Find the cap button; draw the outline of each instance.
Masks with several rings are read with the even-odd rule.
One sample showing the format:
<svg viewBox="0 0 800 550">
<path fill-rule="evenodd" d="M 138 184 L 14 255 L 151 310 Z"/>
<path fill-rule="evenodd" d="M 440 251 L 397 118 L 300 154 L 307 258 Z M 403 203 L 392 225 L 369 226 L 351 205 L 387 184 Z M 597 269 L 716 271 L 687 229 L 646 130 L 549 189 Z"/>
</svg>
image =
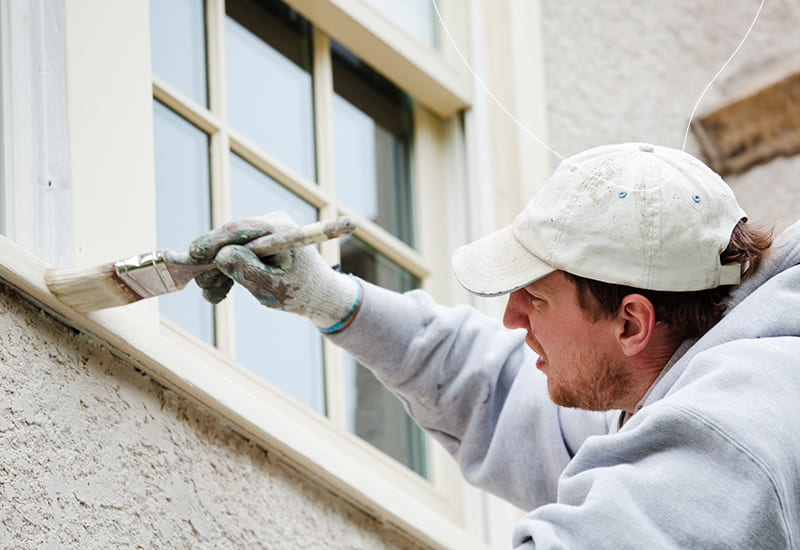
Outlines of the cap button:
<svg viewBox="0 0 800 550">
<path fill-rule="evenodd" d="M 644 143 L 639 145 L 640 150 L 646 152 L 652 152 L 655 150 L 654 149 L 653 145 Z"/>
</svg>

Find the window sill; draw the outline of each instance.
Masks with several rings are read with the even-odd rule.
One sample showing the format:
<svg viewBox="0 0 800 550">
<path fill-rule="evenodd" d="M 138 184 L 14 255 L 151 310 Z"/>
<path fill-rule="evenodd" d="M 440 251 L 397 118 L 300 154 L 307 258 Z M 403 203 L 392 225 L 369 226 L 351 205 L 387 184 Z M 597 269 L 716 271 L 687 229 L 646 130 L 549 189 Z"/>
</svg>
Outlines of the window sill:
<svg viewBox="0 0 800 550">
<path fill-rule="evenodd" d="M 118 357 L 133 364 L 163 385 L 204 408 L 243 435 L 272 452 L 276 452 L 305 473 L 374 516 L 398 527 L 423 543 L 438 548 L 489 548 L 457 524 L 450 511 L 461 507 L 450 504 L 433 485 L 381 454 L 353 435 L 334 427 L 323 417 L 295 402 L 208 346 L 201 346 L 164 322 L 158 330 L 123 308 L 104 310 L 82 316 L 60 302 L 49 292 L 44 282 L 46 263 L 4 236 L 0 236 L 0 276 L 30 300 L 66 325 L 74 328 L 106 346 Z"/>
</svg>

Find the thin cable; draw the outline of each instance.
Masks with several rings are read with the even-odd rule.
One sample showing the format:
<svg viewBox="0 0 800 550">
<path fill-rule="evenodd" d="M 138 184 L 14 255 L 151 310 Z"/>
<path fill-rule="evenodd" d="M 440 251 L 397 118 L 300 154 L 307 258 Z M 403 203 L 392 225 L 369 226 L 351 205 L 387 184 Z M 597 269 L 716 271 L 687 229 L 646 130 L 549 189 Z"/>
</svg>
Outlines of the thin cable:
<svg viewBox="0 0 800 550">
<path fill-rule="evenodd" d="M 562 160 L 566 158 L 553 149 L 533 132 L 531 131 L 508 110 L 504 105 L 492 92 L 479 76 L 459 49 L 440 13 L 436 0 L 431 0 L 433 6 L 438 19 L 445 34 L 458 56 L 481 87 L 487 94 L 507 116 L 511 119 L 524 131 L 552 153 Z"/>
<path fill-rule="evenodd" d="M 707 85 L 701 93 L 696 102 L 689 118 L 689 122 L 686 129 L 681 150 L 685 153 L 685 149 L 691 124 L 694 118 L 696 111 L 704 96 L 712 85 L 720 75 L 724 71 L 741 48 L 749 36 L 759 16 L 764 5 L 765 0 L 762 0 L 755 16 L 745 34 L 733 52 Z"/>
<path fill-rule="evenodd" d="M 483 90 L 508 117 L 516 123 L 518 127 L 553 154 L 563 161 L 566 157 L 557 152 L 515 117 L 493 93 L 476 72 L 461 51 L 450 32 L 439 10 L 436 0 L 431 0 L 433 7 L 442 29 L 456 53 Z M 685 153 L 689 131 L 697 109 L 704 96 L 713 84 L 734 58 L 748 38 L 762 10 L 765 0 L 761 0 L 760 5 L 749 27 L 733 52 L 705 87 L 696 101 L 689 118 L 684 137 L 681 151 Z M 675 166 L 672 174 L 664 183 L 653 191 L 667 184 L 678 170 Z M 618 186 L 596 175 L 596 178 L 610 185 Z"/>
</svg>

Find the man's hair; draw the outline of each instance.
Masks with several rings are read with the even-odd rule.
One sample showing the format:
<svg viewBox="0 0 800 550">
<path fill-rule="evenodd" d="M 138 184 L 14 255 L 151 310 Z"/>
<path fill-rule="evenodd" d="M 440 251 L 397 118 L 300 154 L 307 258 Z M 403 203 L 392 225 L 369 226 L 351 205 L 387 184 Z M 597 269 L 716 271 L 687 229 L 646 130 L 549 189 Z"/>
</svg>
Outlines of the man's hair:
<svg viewBox="0 0 800 550">
<path fill-rule="evenodd" d="M 732 286 L 722 286 L 711 289 L 685 292 L 657 291 L 595 281 L 565 272 L 566 277 L 576 284 L 578 303 L 590 320 L 594 321 L 616 314 L 624 297 L 630 294 L 640 294 L 649 300 L 655 309 L 656 321 L 667 325 L 674 337 L 682 339 L 701 336 L 722 318 Z M 764 258 L 773 241 L 773 230 L 763 230 L 748 226 L 745 221 L 740 221 L 734 229 L 727 248 L 720 256 L 722 264 L 737 263 L 742 264 L 742 281 L 754 273 Z"/>
</svg>

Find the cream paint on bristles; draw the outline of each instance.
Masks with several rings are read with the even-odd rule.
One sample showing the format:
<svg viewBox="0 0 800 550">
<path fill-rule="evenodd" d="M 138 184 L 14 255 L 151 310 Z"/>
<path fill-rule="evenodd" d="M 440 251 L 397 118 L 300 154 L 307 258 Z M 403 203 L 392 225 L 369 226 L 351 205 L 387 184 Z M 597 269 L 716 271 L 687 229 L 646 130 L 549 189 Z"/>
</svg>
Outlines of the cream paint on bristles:
<svg viewBox="0 0 800 550">
<path fill-rule="evenodd" d="M 117 279 L 114 262 L 90 267 L 76 267 L 49 269 L 45 271 L 45 282 L 52 293 L 64 303 L 81 313 L 85 313 L 99 309 L 124 305 L 137 301 L 141 298 L 130 291 L 126 285 Z"/>
</svg>

